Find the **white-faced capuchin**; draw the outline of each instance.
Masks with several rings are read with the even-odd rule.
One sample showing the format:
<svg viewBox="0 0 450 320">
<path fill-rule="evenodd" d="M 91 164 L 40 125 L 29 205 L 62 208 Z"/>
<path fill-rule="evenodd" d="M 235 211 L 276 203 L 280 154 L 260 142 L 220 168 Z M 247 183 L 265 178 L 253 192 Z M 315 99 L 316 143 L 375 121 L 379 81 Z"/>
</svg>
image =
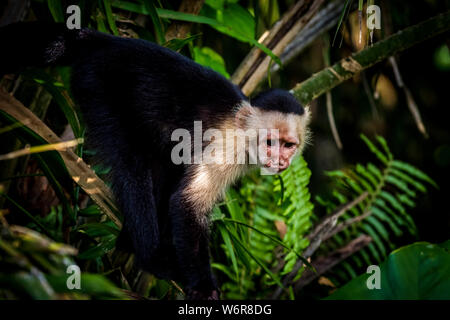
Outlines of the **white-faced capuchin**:
<svg viewBox="0 0 450 320">
<path fill-rule="evenodd" d="M 307 140 L 309 113 L 307 108 L 303 108 L 289 92 L 282 90 L 272 90 L 261 94 L 250 100 L 237 87 L 219 74 L 194 62 L 181 54 L 147 41 L 113 36 L 87 29 L 69 30 L 62 24 L 50 24 L 36 22 L 13 24 L 0 29 L 0 40 L 2 44 L 0 63 L 0 74 L 16 72 L 28 66 L 72 65 L 71 91 L 83 114 L 87 127 L 87 142 L 95 147 L 105 165 L 111 167 L 111 180 L 113 191 L 124 217 L 124 231 L 131 243 L 139 267 L 161 278 L 174 280 L 184 285 L 187 299 L 219 299 L 219 291 L 210 266 L 208 239 L 209 233 L 208 216 L 216 202 L 223 196 L 224 190 L 249 169 L 256 166 L 279 172 L 287 168 L 295 154 L 299 153 Z M 182 129 L 194 135 L 194 121 L 201 121 L 202 134 L 213 128 L 223 134 L 201 141 L 200 151 L 216 145 L 216 152 L 233 161 L 193 161 L 189 163 L 175 163 L 172 152 L 179 142 L 173 139 L 174 130 Z M 236 160 L 249 158 L 251 140 L 242 149 L 232 144 L 250 129 L 257 135 L 248 134 L 248 140 L 257 139 L 266 155 L 252 164 Z M 238 133 L 230 138 L 225 133 L 230 130 Z M 238 153 L 228 157 L 227 153 L 234 151 Z"/>
</svg>

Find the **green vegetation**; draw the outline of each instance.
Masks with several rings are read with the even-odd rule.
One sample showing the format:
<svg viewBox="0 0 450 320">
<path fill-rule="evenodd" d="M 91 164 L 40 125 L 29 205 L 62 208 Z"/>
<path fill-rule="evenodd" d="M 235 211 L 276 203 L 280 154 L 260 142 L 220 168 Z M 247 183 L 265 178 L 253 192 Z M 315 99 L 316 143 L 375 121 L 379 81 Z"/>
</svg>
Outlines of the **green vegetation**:
<svg viewBox="0 0 450 320">
<path fill-rule="evenodd" d="M 417 147 L 410 153 L 404 153 L 402 142 L 409 140 L 410 133 L 387 131 L 387 127 L 401 127 L 408 116 L 406 109 L 399 111 L 398 123 L 390 124 L 364 109 L 375 91 L 382 97 L 375 103 L 380 111 L 385 91 L 377 89 L 382 69 L 369 80 L 369 92 L 362 89 L 364 105 L 338 118 L 345 125 L 355 121 L 357 129 L 345 131 L 345 137 L 361 137 L 356 144 L 338 152 L 349 156 L 331 171 L 323 169 L 319 160 L 328 157 L 327 150 L 296 157 L 289 169 L 278 176 L 262 176 L 254 171 L 227 191 L 225 199 L 215 207 L 212 215 L 211 250 L 213 266 L 224 299 L 292 299 L 306 297 L 337 299 L 449 299 L 450 278 L 448 242 L 438 245 L 423 242 L 417 213 L 428 196 L 446 187 L 436 172 L 445 172 L 446 168 L 438 167 L 439 171 L 420 165 L 411 154 L 434 158 L 440 166 L 446 166 L 446 139 L 433 155 L 423 154 Z M 178 283 L 160 280 L 135 268 L 132 255 L 122 251 L 117 245 L 122 219 L 107 184 L 108 169 L 91 161 L 96 152 L 83 146 L 85 125 L 70 90 L 70 67 L 28 69 L 19 75 L 2 77 L 0 84 L 0 155 L 9 155 L 0 161 L 0 299 L 130 299 L 138 298 L 174 299 L 184 295 Z M 323 66 L 313 72 L 314 54 L 321 52 L 329 56 L 336 47 L 323 50 L 323 41 L 345 43 L 350 50 L 359 51 L 350 38 L 360 29 L 351 27 L 349 14 L 363 10 L 368 1 L 335 1 L 340 13 L 328 29 L 315 30 L 312 46 L 319 48 L 303 58 L 307 63 L 300 65 L 302 76 L 292 75 L 278 47 L 296 21 L 287 23 L 291 1 L 274 0 L 262 1 L 206 0 L 199 12 L 180 12 L 171 1 L 119 0 L 85 1 L 76 1 L 81 9 L 83 26 L 121 36 L 141 38 L 171 48 L 239 83 L 253 82 L 258 89 L 265 86 L 292 88 L 301 102 L 307 103 L 355 75 L 355 83 L 366 77 L 361 71 L 388 57 L 448 30 L 450 13 L 442 11 L 442 4 L 432 5 L 434 16 L 421 25 L 411 26 L 389 38 L 376 33 L 380 42 L 353 55 L 360 69 L 345 69 L 346 54 L 333 52 L 333 61 L 340 61 L 330 68 Z M 64 1 L 34 0 L 26 19 L 65 21 Z M 428 59 L 438 72 L 448 72 L 448 46 L 441 40 Z M 382 290 L 367 290 L 367 266 L 380 264 Z M 81 270 L 81 290 L 71 290 L 67 288 L 68 266 L 77 264 Z M 257 70 L 266 56 L 271 60 L 263 77 L 254 76 L 240 61 L 256 61 L 250 70 Z M 358 105 L 357 90 L 335 95 L 335 103 Z M 170 38 L 166 36 L 173 23 L 191 23 L 181 38 Z M 54 147 L 63 135 L 76 140 L 71 151 Z M 279 19 L 282 26 L 268 41 L 258 42 L 264 31 L 272 29 Z M 313 5 L 321 1 L 309 1 L 303 12 L 318 13 Z M 443 99 L 426 88 L 416 96 L 430 95 L 433 100 Z M 251 54 L 257 49 L 266 54 L 259 60 Z M 411 96 L 406 95 L 404 104 L 411 107 Z M 283 65 L 283 70 L 275 74 L 273 67 Z M 321 176 L 320 189 L 314 175 Z M 385 109 L 380 116 L 392 116 Z M 420 115 L 413 118 L 421 124 Z M 19 158 L 16 150 L 24 150 Z"/>
</svg>

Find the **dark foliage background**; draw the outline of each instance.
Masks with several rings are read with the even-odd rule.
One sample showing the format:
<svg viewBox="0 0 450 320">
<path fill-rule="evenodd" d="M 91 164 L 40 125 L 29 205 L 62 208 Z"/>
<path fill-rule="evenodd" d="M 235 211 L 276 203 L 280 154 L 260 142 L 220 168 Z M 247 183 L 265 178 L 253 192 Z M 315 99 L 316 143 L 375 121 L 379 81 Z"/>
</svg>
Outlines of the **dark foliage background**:
<svg viewBox="0 0 450 320">
<path fill-rule="evenodd" d="M 211 252 L 215 271 L 221 284 L 222 298 L 247 299 L 280 298 L 284 299 L 341 298 L 393 299 L 398 298 L 448 298 L 450 273 L 448 261 L 450 218 L 446 196 L 450 193 L 448 174 L 450 163 L 450 134 L 447 115 L 450 68 L 450 40 L 447 32 L 394 56 L 402 78 L 413 100 L 409 99 L 398 83 L 391 63 L 386 59 L 331 90 L 333 115 L 344 148 L 338 148 L 330 128 L 325 94 L 312 102 L 312 142 L 291 169 L 280 178 L 249 175 L 228 191 L 225 200 L 214 209 Z M 174 282 L 160 280 L 133 267 L 133 257 L 115 247 L 119 227 L 100 210 L 99 202 L 72 181 L 56 151 L 36 152 L 0 162 L 0 299 L 32 298 L 39 299 L 84 299 L 91 298 L 172 299 L 183 297 L 182 288 Z M 0 2 L 0 26 L 19 20 L 64 21 L 66 5 L 77 3 L 82 9 L 82 25 L 121 36 L 141 38 L 167 46 L 229 77 L 233 75 L 263 33 L 293 8 L 296 0 L 206 0 L 199 11 L 189 13 L 192 20 L 182 41 L 167 38 L 170 27 L 186 18 L 178 12 L 181 3 L 189 3 L 188 9 L 203 1 L 89 0 L 69 1 L 20 0 Z M 374 3 L 382 8 L 382 29 L 375 32 L 374 41 L 380 41 L 399 31 L 450 10 L 450 0 L 404 1 L 361 1 L 335 0 L 343 16 L 318 32 L 311 43 L 278 71 L 273 70 L 260 81 L 250 96 L 270 87 L 290 89 L 325 68 L 326 55 L 331 64 L 369 46 L 366 27 L 362 28 L 363 44 L 359 43 L 358 8 Z M 0 85 L 37 116 L 64 141 L 84 137 L 84 124 L 80 116 L 78 129 L 73 127 L 79 108 L 70 100 L 69 68 L 28 69 L 20 74 L 2 75 Z M 386 214 L 353 223 L 343 232 L 331 235 L 309 254 L 313 241 L 311 236 L 322 221 L 367 192 L 369 196 L 346 210 L 339 223 L 363 216 L 383 190 L 397 197 L 418 185 L 425 184 L 427 191 L 418 193 L 405 215 L 392 203 L 380 206 Z M 433 294 L 411 290 L 397 297 L 386 291 L 378 296 L 366 296 L 358 290 L 369 263 L 409 274 L 429 275 L 433 269 L 443 287 L 436 288 L 429 278 L 423 280 Z M 363 190 L 353 190 L 342 175 L 355 173 L 356 168 L 373 162 L 381 171 L 385 164 L 379 161 L 383 155 L 420 169 L 402 168 L 414 179 L 405 190 L 392 183 L 377 182 L 375 191 L 367 189 L 361 176 L 351 177 Z M 34 146 L 49 143 L 34 136 L 30 138 L 2 111 L 0 119 L 0 156 L 23 148 L 28 144 Z M 79 265 L 82 272 L 82 290 L 74 293 L 65 287 L 67 265 Z M 105 180 L 109 169 L 91 161 L 95 152 L 86 144 L 72 149 Z M 420 132 L 410 110 L 414 104 L 421 115 L 427 133 Z M 420 266 L 408 273 L 394 262 L 396 258 Z M 302 265 L 304 255 L 320 272 L 315 276 Z M 421 253 L 438 264 L 430 265 L 419 259 Z M 440 244 L 431 248 L 421 244 L 409 245 L 418 241 Z M 405 228 L 410 217 L 415 222 L 416 230 Z M 350 250 L 348 255 L 336 256 L 340 249 Z M 108 199 L 106 188 L 102 190 L 103 201 Z M 120 217 L 120 213 L 110 208 L 109 213 Z M 371 140 L 379 151 L 369 149 Z M 323 257 L 332 259 L 323 265 Z M 396 235 L 396 226 L 403 231 Z M 282 282 L 287 290 L 279 289 Z"/>
</svg>

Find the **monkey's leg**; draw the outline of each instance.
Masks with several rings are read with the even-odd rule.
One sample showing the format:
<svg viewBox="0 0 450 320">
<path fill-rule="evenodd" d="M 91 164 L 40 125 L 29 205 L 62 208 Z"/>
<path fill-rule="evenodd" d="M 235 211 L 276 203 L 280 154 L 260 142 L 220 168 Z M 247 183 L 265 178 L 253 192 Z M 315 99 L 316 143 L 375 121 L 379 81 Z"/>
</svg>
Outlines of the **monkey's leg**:
<svg viewBox="0 0 450 320">
<path fill-rule="evenodd" d="M 209 250 L 209 238 L 207 226 L 199 223 L 197 218 L 193 209 L 185 205 L 181 199 L 181 192 L 177 191 L 171 198 L 171 206 L 169 212 L 171 219 L 172 226 L 173 240 L 178 260 L 179 267 L 183 276 L 185 286 L 186 298 L 189 300 L 215 300 L 219 299 L 219 292 L 211 270 Z"/>
<path fill-rule="evenodd" d="M 158 262 L 153 259 L 158 249 L 160 240 L 156 207 L 154 196 L 153 183 L 150 169 L 139 163 L 139 159 L 134 159 L 129 164 L 124 161 L 116 162 L 112 169 L 113 175 L 113 191 L 117 198 L 118 203 L 124 215 L 124 229 L 132 243 L 138 265 L 144 269 L 152 271 L 150 267 Z"/>
</svg>

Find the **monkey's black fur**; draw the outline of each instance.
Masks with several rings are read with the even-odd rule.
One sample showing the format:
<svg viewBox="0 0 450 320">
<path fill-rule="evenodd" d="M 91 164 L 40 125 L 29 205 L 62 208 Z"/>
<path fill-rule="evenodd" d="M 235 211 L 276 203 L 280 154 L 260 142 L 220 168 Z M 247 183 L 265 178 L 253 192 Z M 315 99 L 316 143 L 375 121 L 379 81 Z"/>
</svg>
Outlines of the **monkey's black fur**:
<svg viewBox="0 0 450 320">
<path fill-rule="evenodd" d="M 1 52 L 0 73 L 16 72 L 27 66 L 72 65 L 71 89 L 76 102 L 80 107 L 88 127 L 87 139 L 98 151 L 104 163 L 111 167 L 113 191 L 125 218 L 124 229 L 130 239 L 140 266 L 160 277 L 179 281 L 185 285 L 190 298 L 217 298 L 217 288 L 210 269 L 208 247 L 208 231 L 196 222 L 195 209 L 184 205 L 181 199 L 186 166 L 173 164 L 170 158 L 173 143 L 170 138 L 173 130 L 177 128 L 185 128 L 192 131 L 194 120 L 203 120 L 203 130 L 218 125 L 223 119 L 231 116 L 236 105 L 247 99 L 238 88 L 216 72 L 201 66 L 175 52 L 143 40 L 119 38 L 87 29 L 68 31 L 63 24 L 18 23 L 0 29 Z M 288 113 L 303 114 L 303 109 L 288 92 L 280 90 L 275 90 L 260 95 L 251 101 L 253 105 L 268 110 L 276 110 Z"/>
</svg>

